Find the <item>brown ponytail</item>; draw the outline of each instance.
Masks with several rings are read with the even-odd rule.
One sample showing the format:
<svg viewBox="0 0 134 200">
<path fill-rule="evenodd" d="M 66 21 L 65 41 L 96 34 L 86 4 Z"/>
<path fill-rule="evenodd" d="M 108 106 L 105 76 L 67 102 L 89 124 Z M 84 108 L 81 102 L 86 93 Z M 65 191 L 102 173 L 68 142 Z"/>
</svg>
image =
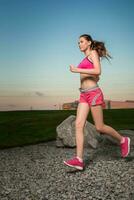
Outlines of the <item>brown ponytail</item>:
<svg viewBox="0 0 134 200">
<path fill-rule="evenodd" d="M 104 42 L 100 42 L 100 41 L 93 40 L 91 36 L 86 34 L 84 34 L 79 37 L 84 37 L 86 40 L 91 41 L 91 49 L 96 50 L 98 53 L 99 57 L 104 57 L 109 60 L 109 58 L 112 58 L 109 54 L 105 46 Z"/>
</svg>

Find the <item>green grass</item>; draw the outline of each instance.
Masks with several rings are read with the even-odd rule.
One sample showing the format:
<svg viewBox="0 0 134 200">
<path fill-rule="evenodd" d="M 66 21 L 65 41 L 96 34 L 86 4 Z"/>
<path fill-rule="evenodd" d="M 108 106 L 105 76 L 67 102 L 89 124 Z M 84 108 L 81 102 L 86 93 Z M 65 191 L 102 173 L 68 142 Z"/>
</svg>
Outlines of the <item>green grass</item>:
<svg viewBox="0 0 134 200">
<path fill-rule="evenodd" d="M 72 115 L 76 115 L 76 110 L 68 111 L 70 110 L 50 110 L 46 111 L 18 111 L 0 112 L 0 148 L 5 148 L 25 145 L 48 141 L 57 139 L 56 138 L 56 127 L 65 119 L 69 116 Z M 111 110 L 103 110 L 104 116 L 104 122 L 117 130 L 124 129 L 129 129 L 134 130 L 134 109 L 113 109 Z M 90 113 L 87 120 L 93 123 L 93 119 Z"/>
</svg>

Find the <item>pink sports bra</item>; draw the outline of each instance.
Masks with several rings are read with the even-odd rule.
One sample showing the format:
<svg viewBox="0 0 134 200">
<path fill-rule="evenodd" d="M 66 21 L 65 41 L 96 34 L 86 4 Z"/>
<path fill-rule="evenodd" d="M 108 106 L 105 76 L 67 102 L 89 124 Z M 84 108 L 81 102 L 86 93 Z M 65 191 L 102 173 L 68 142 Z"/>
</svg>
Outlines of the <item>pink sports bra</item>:
<svg viewBox="0 0 134 200">
<path fill-rule="evenodd" d="M 91 62 L 86 56 L 80 63 L 77 67 L 79 68 L 86 69 L 90 69 L 94 68 L 94 64 L 93 66 L 92 60 Z"/>
</svg>

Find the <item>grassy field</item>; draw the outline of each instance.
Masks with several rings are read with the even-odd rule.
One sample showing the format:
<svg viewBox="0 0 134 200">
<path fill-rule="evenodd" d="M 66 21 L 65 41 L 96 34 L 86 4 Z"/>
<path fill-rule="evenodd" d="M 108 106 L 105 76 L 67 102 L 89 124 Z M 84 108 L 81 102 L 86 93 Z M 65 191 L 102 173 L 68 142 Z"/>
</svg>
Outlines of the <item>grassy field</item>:
<svg viewBox="0 0 134 200">
<path fill-rule="evenodd" d="M 56 127 L 65 119 L 69 116 L 72 115 L 76 115 L 76 110 L 69 111 L 69 110 L 48 110 L 44 111 L 18 111 L 0 112 L 0 148 L 5 148 L 25 145 L 38 143 L 56 139 Z M 134 109 L 113 109 L 109 110 L 103 110 L 104 116 L 104 122 L 117 130 L 126 129 L 134 130 Z M 87 120 L 93 123 L 93 119 L 90 113 Z"/>
</svg>

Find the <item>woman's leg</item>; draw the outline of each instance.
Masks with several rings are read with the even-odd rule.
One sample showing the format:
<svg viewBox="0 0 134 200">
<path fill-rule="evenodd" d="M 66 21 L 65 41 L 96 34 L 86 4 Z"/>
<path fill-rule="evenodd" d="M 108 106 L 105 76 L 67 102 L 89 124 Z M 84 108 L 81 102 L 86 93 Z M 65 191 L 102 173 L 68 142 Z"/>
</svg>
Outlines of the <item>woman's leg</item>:
<svg viewBox="0 0 134 200">
<path fill-rule="evenodd" d="M 103 116 L 103 110 L 101 106 L 102 105 L 95 105 L 97 106 L 92 106 L 91 109 L 92 116 L 95 124 L 96 130 L 100 132 L 105 133 L 112 136 L 118 140 L 120 143 L 122 139 L 122 137 L 116 130 L 109 126 L 105 124 L 104 125 Z"/>
<path fill-rule="evenodd" d="M 77 109 L 76 119 L 75 124 L 76 140 L 76 151 L 77 157 L 78 157 L 82 159 L 83 158 L 83 154 L 84 138 L 84 128 L 88 114 L 90 110 L 90 108 L 88 104 L 86 103 L 79 103 Z"/>
<path fill-rule="evenodd" d="M 130 138 L 128 137 L 124 137 L 119 134 L 116 130 L 109 126 L 105 124 L 104 125 L 103 118 L 103 110 L 101 106 L 102 105 L 95 105 L 97 106 L 92 106 L 91 109 L 92 114 L 96 129 L 100 132 L 108 134 L 112 136 L 118 140 L 120 142 L 121 152 L 122 157 L 124 157 L 128 156 L 128 155 L 130 151 Z"/>
<path fill-rule="evenodd" d="M 73 167 L 80 170 L 83 170 L 84 166 L 83 160 L 83 156 L 84 140 L 84 128 L 85 124 L 90 108 L 88 104 L 89 103 L 83 102 L 78 104 L 76 117 L 75 124 L 76 143 L 76 156 L 73 158 L 66 161 L 64 161 L 64 164 L 68 166 Z"/>
</svg>

